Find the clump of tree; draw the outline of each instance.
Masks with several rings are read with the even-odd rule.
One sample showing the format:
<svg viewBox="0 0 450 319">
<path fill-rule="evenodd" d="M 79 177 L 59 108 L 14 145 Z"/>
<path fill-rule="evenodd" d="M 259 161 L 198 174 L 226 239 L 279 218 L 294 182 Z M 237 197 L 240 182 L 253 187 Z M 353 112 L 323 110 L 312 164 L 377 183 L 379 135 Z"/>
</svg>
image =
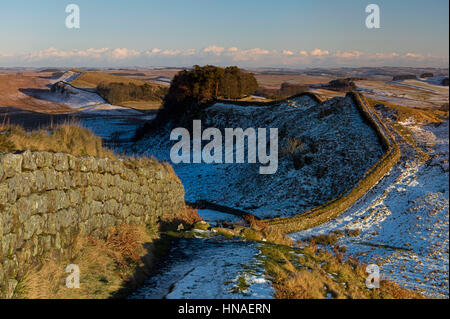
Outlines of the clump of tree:
<svg viewBox="0 0 450 319">
<path fill-rule="evenodd" d="M 62 70 L 55 68 L 45 68 L 47 69 L 43 69 L 38 72 L 41 73 L 48 73 L 52 72 L 51 73 L 59 72 Z"/>
<path fill-rule="evenodd" d="M 272 89 L 261 87 L 256 90 L 255 95 L 262 96 L 271 99 L 281 99 L 307 92 L 309 91 L 309 87 L 305 85 L 295 84 L 285 82 L 281 84 L 280 89 Z"/>
<path fill-rule="evenodd" d="M 203 67 L 196 65 L 190 70 L 184 70 L 179 72 L 173 79 L 168 92 L 164 99 L 163 107 L 159 111 L 156 120 L 141 127 L 136 132 L 135 139 L 139 139 L 152 129 L 157 128 L 170 121 L 177 122 L 185 122 L 186 125 L 192 124 L 191 119 L 200 117 L 203 109 L 219 98 L 232 99 L 239 99 L 245 97 L 254 93 L 258 86 L 256 79 L 253 74 L 244 71 L 235 66 L 223 68 L 209 65 Z"/>
<path fill-rule="evenodd" d="M 339 79 L 330 81 L 326 87 L 327 89 L 335 91 L 345 92 L 352 91 L 356 90 L 357 86 L 356 85 L 350 78 L 345 78 L 347 79 Z"/>
<path fill-rule="evenodd" d="M 412 74 L 399 74 L 401 75 L 396 75 L 393 77 L 393 81 L 400 81 L 404 80 L 415 79 L 417 78 L 416 75 Z"/>
<path fill-rule="evenodd" d="M 119 76 L 146 76 L 146 74 L 141 72 L 132 73 L 128 72 L 123 72 L 121 73 L 111 73 L 112 75 Z"/>
<path fill-rule="evenodd" d="M 197 65 L 191 70 L 184 70 L 178 73 L 173 79 L 167 95 L 164 101 L 162 112 L 165 114 L 170 114 L 171 117 L 175 117 L 180 114 L 186 114 L 211 102 L 218 98 L 233 99 L 239 99 L 254 93 L 258 86 L 257 82 L 253 74 L 244 71 L 235 66 L 224 68 L 209 65 L 202 67 Z"/>
<path fill-rule="evenodd" d="M 449 86 L 449 78 L 448 77 L 444 78 L 441 82 L 441 85 L 444 86 Z"/>
<path fill-rule="evenodd" d="M 159 101 L 163 100 L 168 90 L 167 88 L 160 86 L 153 85 L 146 83 L 142 85 L 137 85 L 134 83 L 102 82 L 97 87 L 97 93 L 103 98 L 107 101 L 112 104 L 118 104 L 122 102 L 129 101 Z"/>
<path fill-rule="evenodd" d="M 430 72 L 426 72 L 420 75 L 422 76 L 419 77 L 424 78 L 430 78 L 434 77 L 434 74 Z"/>
</svg>

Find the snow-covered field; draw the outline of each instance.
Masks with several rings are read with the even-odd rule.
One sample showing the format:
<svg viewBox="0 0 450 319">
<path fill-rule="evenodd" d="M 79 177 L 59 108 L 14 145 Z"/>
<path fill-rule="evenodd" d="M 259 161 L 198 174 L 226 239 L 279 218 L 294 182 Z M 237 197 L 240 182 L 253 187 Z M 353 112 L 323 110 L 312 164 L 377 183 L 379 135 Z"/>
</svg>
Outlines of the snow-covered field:
<svg viewBox="0 0 450 319">
<path fill-rule="evenodd" d="M 82 73 L 70 71 L 65 71 L 61 76 L 56 78 L 49 82 L 52 84 L 59 82 L 71 82 L 77 79 L 81 74 Z"/>
<path fill-rule="evenodd" d="M 346 246 L 348 254 L 354 255 L 367 264 L 375 263 L 379 266 L 384 276 L 406 287 L 421 291 L 431 297 L 448 298 L 449 288 L 448 284 L 449 274 L 449 182 L 448 166 L 449 138 L 448 131 L 449 120 L 437 127 L 433 125 L 418 127 L 411 122 L 407 126 L 414 134 L 417 141 L 433 158 L 429 161 L 422 164 L 416 157 L 408 155 L 415 152 L 403 144 L 403 161 L 380 183 L 345 213 L 331 222 L 312 229 L 291 235 L 295 239 L 304 239 L 312 235 L 325 234 L 335 230 L 360 229 L 360 235 L 354 238 L 342 237 L 337 244 Z"/>
<path fill-rule="evenodd" d="M 449 86 L 443 86 L 439 84 L 443 77 L 438 77 L 434 78 L 399 81 L 392 81 L 388 82 L 380 81 L 374 81 L 364 80 L 356 82 L 358 89 L 356 90 L 363 92 L 366 96 L 374 99 L 414 108 L 440 107 L 444 103 L 448 103 L 449 99 Z"/>
<path fill-rule="evenodd" d="M 335 197 L 361 178 L 364 173 L 382 156 L 382 149 L 375 133 L 363 120 L 350 98 L 336 98 L 319 105 L 308 97 L 304 96 L 275 107 L 241 106 L 218 103 L 207 110 L 202 129 L 213 127 L 221 129 L 228 127 L 279 128 L 279 170 L 273 175 L 259 175 L 260 164 L 177 164 L 173 165 L 186 190 L 186 200 L 191 201 L 204 200 L 248 211 L 260 217 L 291 216 L 321 204 Z M 170 148 L 176 141 L 169 141 L 170 131 L 149 137 L 133 145 L 128 151 L 141 154 L 152 155 L 159 159 L 169 161 Z M 303 154 L 306 164 L 297 170 L 293 165 L 292 155 L 284 152 L 289 138 L 294 138 L 303 141 Z"/>
<path fill-rule="evenodd" d="M 87 107 L 91 107 L 97 105 L 102 105 L 106 103 L 98 94 L 78 89 L 67 84 L 61 84 L 64 88 L 64 90 L 53 92 L 49 90 L 43 90 L 33 93 L 33 97 L 40 99 L 54 102 L 63 104 L 68 106 L 73 109 L 82 109 Z"/>
</svg>

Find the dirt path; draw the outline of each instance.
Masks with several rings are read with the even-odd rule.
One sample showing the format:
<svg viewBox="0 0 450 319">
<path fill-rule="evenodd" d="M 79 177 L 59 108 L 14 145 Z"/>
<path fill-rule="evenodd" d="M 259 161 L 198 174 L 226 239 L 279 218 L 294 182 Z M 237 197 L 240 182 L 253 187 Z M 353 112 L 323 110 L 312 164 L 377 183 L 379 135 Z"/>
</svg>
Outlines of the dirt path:
<svg viewBox="0 0 450 319">
<path fill-rule="evenodd" d="M 158 268 L 158 272 L 141 288 L 130 297 L 134 299 L 174 299 L 183 298 L 192 299 L 249 298 L 254 299 L 263 298 L 268 299 L 273 298 L 274 293 L 270 283 L 265 278 L 263 269 L 258 259 L 259 252 L 257 243 L 225 239 L 220 237 L 205 239 L 180 239 L 172 245 L 170 251 Z"/>
</svg>

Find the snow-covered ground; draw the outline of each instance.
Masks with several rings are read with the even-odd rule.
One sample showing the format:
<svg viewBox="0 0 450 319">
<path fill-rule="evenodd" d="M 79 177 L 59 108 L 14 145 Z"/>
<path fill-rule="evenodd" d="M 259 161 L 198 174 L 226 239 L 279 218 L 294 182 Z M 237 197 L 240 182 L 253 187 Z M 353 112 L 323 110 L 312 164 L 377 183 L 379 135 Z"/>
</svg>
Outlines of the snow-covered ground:
<svg viewBox="0 0 450 319">
<path fill-rule="evenodd" d="M 290 236 L 295 239 L 302 239 L 315 235 L 328 233 L 335 230 L 360 229 L 360 235 L 354 238 L 344 236 L 337 243 L 346 247 L 349 254 L 354 255 L 367 264 L 375 263 L 379 266 L 384 276 L 406 287 L 421 291 L 431 297 L 448 298 L 449 294 L 448 280 L 449 276 L 449 182 L 448 166 L 449 145 L 448 121 L 436 127 L 432 125 L 421 127 L 416 126 L 412 122 L 406 125 L 413 133 L 419 145 L 427 150 L 432 159 L 422 164 L 416 157 L 407 155 L 414 152 L 403 144 L 403 161 L 393 169 L 390 175 L 381 182 L 345 213 L 331 222 Z"/>
<path fill-rule="evenodd" d="M 261 261 L 257 258 L 260 254 L 257 243 L 238 240 L 226 240 L 220 236 L 218 237 L 191 239 L 181 239 L 172 246 L 167 256 L 158 267 L 157 273 L 141 288 L 130 297 L 134 299 L 219 299 L 223 298 L 238 299 L 246 298 L 257 299 L 261 298 L 270 299 L 274 297 L 274 291 L 269 281 L 265 277 Z"/>
<path fill-rule="evenodd" d="M 291 216 L 316 206 L 334 198 L 358 180 L 382 155 L 382 149 L 375 133 L 363 120 L 350 98 L 336 98 L 320 105 L 308 97 L 304 96 L 275 107 L 241 106 L 218 103 L 208 109 L 203 124 L 203 129 L 208 127 L 225 128 L 278 128 L 279 136 L 279 170 L 273 175 L 259 175 L 260 164 L 177 164 L 173 165 L 186 190 L 186 200 L 192 202 L 204 200 L 248 211 L 260 217 Z M 161 160 L 170 161 L 170 147 L 176 143 L 170 140 L 170 130 L 161 134 L 149 137 L 133 145 L 128 151 L 140 154 L 152 155 Z M 293 165 L 292 155 L 284 152 L 289 138 L 295 138 L 304 142 L 303 155 L 307 164 L 297 170 Z"/>
<path fill-rule="evenodd" d="M 59 82 L 71 82 L 77 79 L 81 74 L 82 73 L 71 71 L 66 71 L 60 76 L 54 79 L 49 83 L 53 84 Z"/>
<path fill-rule="evenodd" d="M 33 97 L 40 99 L 54 102 L 63 104 L 73 109 L 82 109 L 88 107 L 92 107 L 98 105 L 102 105 L 106 104 L 105 100 L 95 93 L 75 88 L 68 84 L 64 84 L 61 82 L 59 82 L 62 90 L 58 90 L 54 92 L 47 90 L 42 90 L 33 92 Z"/>
<path fill-rule="evenodd" d="M 141 114 L 109 114 L 90 112 L 84 112 L 77 116 L 77 118 L 81 125 L 91 130 L 95 135 L 99 136 L 106 141 L 110 141 L 117 143 L 129 142 L 134 136 L 137 128 L 148 120 L 153 118 L 155 115 L 151 114 L 147 115 Z"/>
</svg>

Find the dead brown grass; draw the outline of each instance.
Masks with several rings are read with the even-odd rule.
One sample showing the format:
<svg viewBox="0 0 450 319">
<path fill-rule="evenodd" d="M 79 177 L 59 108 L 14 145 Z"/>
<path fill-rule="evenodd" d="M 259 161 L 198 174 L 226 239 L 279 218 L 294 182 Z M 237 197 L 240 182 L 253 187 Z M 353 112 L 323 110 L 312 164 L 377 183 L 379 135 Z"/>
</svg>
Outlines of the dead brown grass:
<svg viewBox="0 0 450 319">
<path fill-rule="evenodd" d="M 268 227 L 270 228 L 264 228 L 262 231 L 263 237 L 269 242 L 274 243 L 279 245 L 292 246 L 293 244 L 293 240 L 286 236 L 281 232 L 277 229 L 272 228 Z"/>
<path fill-rule="evenodd" d="M 266 228 L 267 226 L 266 224 L 256 218 L 254 215 L 250 214 L 246 214 L 241 217 L 250 225 L 250 228 L 257 230 L 262 230 Z"/>
<path fill-rule="evenodd" d="M 198 214 L 197 209 L 194 208 L 188 205 L 186 205 L 183 209 L 179 210 L 176 214 L 170 214 L 164 213 L 161 219 L 161 223 L 160 227 L 161 231 L 175 231 L 179 229 L 180 224 L 183 226 L 182 229 L 190 228 L 193 224 L 202 220 Z"/>
<path fill-rule="evenodd" d="M 43 260 L 41 265 L 30 270 L 19 285 L 20 289 L 14 298 L 39 299 L 103 299 L 115 296 L 116 292 L 122 289 L 138 275 L 137 270 L 144 268 L 144 263 L 148 265 L 152 257 L 150 251 L 143 245 L 151 243 L 157 238 L 157 233 L 153 230 L 146 229 L 142 226 L 123 225 L 110 229 L 110 235 L 104 240 L 87 237 L 78 237 L 70 260 L 58 261 L 49 257 Z M 70 289 L 66 287 L 65 280 L 68 275 L 65 271 L 67 264 L 77 264 L 80 269 L 80 289 Z"/>
<path fill-rule="evenodd" d="M 322 299 L 326 298 L 349 299 L 421 299 L 425 296 L 401 287 L 392 282 L 381 280 L 379 289 L 367 289 L 365 282 L 367 275 L 365 271 L 366 267 L 355 259 L 350 257 L 345 258 L 344 254 L 336 251 L 332 253 L 326 250 L 318 249 L 312 241 L 309 246 L 301 248 L 294 248 L 290 246 L 283 246 L 267 244 L 263 245 L 261 250 L 264 257 L 262 259 L 265 268 L 273 284 L 276 298 L 283 299 Z"/>
<path fill-rule="evenodd" d="M 143 253 L 143 249 L 142 245 L 145 241 L 147 236 L 145 232 L 140 228 L 124 224 L 122 225 L 111 229 L 108 235 L 106 240 L 106 244 L 113 254 L 114 260 L 119 264 L 121 268 L 126 268 L 130 261 L 138 263 Z"/>
<path fill-rule="evenodd" d="M 114 153 L 102 147 L 102 142 L 101 138 L 96 136 L 90 131 L 73 122 L 37 130 L 30 132 L 25 131 L 22 127 L 9 125 L 0 125 L 0 152 L 11 152 L 25 150 L 59 152 L 68 153 L 77 156 L 83 156 L 87 155 L 105 158 L 115 159 Z"/>
</svg>

